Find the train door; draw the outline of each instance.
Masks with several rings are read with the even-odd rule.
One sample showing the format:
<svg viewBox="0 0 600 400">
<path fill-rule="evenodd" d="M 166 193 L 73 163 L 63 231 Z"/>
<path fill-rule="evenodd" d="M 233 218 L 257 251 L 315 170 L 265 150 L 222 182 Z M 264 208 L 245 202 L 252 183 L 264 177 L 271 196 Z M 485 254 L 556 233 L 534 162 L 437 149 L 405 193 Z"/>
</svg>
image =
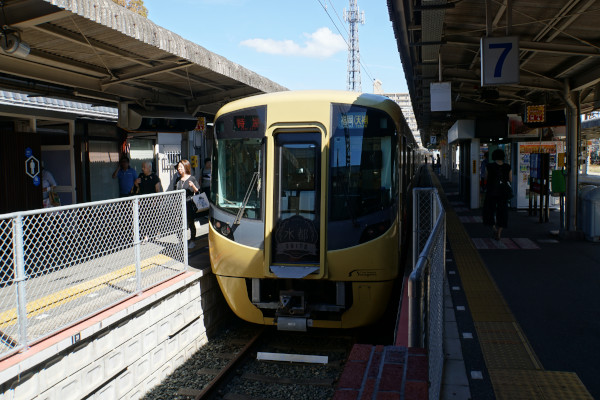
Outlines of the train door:
<svg viewBox="0 0 600 400">
<path fill-rule="evenodd" d="M 271 239 L 271 271 L 280 277 L 300 277 L 320 271 L 321 249 L 321 136 L 321 132 L 303 133 L 292 132 L 275 134 L 275 149 L 273 227 Z M 295 265 L 304 267 L 298 268 L 288 268 Z"/>
</svg>

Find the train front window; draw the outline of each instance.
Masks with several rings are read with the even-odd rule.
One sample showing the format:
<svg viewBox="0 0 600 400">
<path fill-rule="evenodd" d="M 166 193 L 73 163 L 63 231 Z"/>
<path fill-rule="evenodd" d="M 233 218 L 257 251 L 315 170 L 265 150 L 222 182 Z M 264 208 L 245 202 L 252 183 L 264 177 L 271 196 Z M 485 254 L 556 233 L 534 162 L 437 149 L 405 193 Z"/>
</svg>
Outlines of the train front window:
<svg viewBox="0 0 600 400">
<path fill-rule="evenodd" d="M 244 208 L 242 217 L 252 219 L 262 219 L 262 171 L 263 139 L 255 138 L 229 138 L 216 141 L 213 151 L 212 182 L 211 201 L 219 208 L 235 215 Z M 253 181 L 253 176 L 258 173 L 259 179 Z M 247 193 L 250 194 L 244 207 L 244 201 Z"/>
<path fill-rule="evenodd" d="M 332 133 L 330 159 L 330 221 L 352 220 L 390 208 L 394 201 L 396 182 L 396 132 L 394 120 L 382 111 L 365 107 L 334 104 L 333 108 Z"/>
</svg>

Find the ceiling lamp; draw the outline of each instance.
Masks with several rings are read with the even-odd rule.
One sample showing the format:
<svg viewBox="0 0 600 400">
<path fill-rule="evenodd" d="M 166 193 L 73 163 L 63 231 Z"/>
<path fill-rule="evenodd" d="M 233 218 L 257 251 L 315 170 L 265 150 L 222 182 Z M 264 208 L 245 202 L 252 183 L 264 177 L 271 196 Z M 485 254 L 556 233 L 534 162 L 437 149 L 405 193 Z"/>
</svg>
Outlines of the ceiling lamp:
<svg viewBox="0 0 600 400">
<path fill-rule="evenodd" d="M 7 54 L 23 58 L 27 57 L 30 52 L 30 46 L 26 43 L 22 41 L 19 32 L 12 30 L 5 25 L 0 32 L 0 48 L 4 54 Z"/>
</svg>

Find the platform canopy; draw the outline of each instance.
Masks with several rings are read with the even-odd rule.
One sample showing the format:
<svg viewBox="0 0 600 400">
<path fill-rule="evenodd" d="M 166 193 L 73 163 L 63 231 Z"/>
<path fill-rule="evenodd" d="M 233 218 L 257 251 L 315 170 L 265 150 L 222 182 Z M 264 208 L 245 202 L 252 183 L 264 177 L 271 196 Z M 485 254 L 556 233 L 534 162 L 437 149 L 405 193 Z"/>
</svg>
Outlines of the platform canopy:
<svg viewBox="0 0 600 400">
<path fill-rule="evenodd" d="M 521 114 L 525 105 L 545 104 L 549 110 L 564 109 L 566 92 L 577 93 L 583 112 L 594 110 L 600 105 L 600 32 L 598 25 L 600 14 L 600 0 L 558 0 L 540 1 L 518 0 L 387 0 L 389 13 L 393 26 L 401 59 L 419 127 L 423 134 L 423 143 L 429 143 L 429 135 L 444 135 L 455 120 L 516 113 Z M 487 86 L 481 86 L 480 39 L 486 36 L 499 37 L 514 36 L 518 38 L 520 83 Z M 440 70 L 442 81 L 451 82 L 452 110 L 446 112 L 430 111 L 430 83 L 440 81 Z"/>
<path fill-rule="evenodd" d="M 287 90 L 282 86 L 200 46 L 108 0 L 5 0 L 0 15 L 0 25 L 6 25 L 31 51 L 25 56 L 0 50 L 0 88 L 39 95 L 75 100 L 101 105 L 132 104 L 145 109 L 170 109 L 191 114 L 213 114 L 225 103 L 231 100 L 259 93 Z"/>
</svg>

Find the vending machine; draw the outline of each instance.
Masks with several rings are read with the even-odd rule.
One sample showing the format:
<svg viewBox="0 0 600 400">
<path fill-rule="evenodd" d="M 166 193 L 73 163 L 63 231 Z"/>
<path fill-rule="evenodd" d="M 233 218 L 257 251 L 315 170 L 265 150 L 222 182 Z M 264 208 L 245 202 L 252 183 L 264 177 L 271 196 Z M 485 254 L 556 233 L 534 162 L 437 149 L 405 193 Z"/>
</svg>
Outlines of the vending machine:
<svg viewBox="0 0 600 400">
<path fill-rule="evenodd" d="M 545 153 L 549 154 L 549 174 L 552 175 L 552 170 L 558 169 L 558 155 L 565 152 L 565 143 L 562 141 L 538 141 L 534 142 L 520 142 L 517 144 L 518 151 L 517 160 L 518 164 L 517 169 L 517 182 L 512 185 L 517 187 L 516 198 L 516 204 L 517 208 L 528 208 L 529 204 L 530 160 L 531 154 L 540 153 Z M 559 205 L 559 197 L 550 196 L 549 205 L 551 207 Z"/>
</svg>

